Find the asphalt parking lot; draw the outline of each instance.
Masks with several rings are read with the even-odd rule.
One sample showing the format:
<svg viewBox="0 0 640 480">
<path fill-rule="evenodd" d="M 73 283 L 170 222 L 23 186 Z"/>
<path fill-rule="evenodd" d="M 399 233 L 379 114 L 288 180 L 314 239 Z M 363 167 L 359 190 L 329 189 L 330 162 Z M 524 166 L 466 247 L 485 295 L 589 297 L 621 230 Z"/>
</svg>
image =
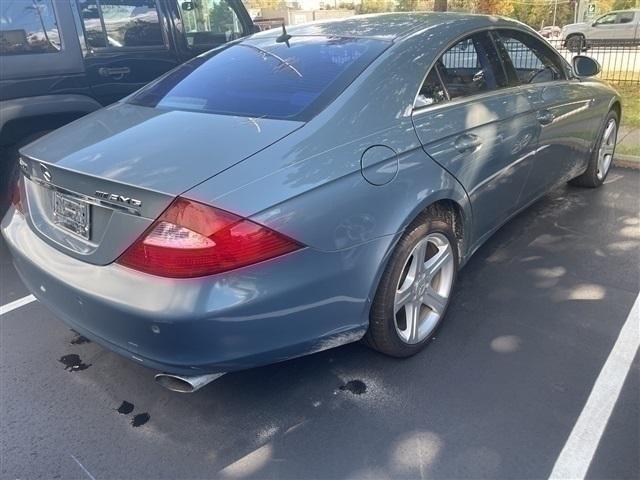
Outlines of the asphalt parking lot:
<svg viewBox="0 0 640 480">
<path fill-rule="evenodd" d="M 154 384 L 152 372 L 80 338 L 35 301 L 0 315 L 0 366 L 1 478 L 268 478 L 548 478 L 580 419 L 600 374 L 628 318 L 640 288 L 640 171 L 614 168 L 601 190 L 560 187 L 506 225 L 479 250 L 462 272 L 447 319 L 430 348 L 409 360 L 393 360 L 355 344 L 276 365 L 226 375 L 192 396 L 172 393 Z M 637 351 L 610 418 L 595 417 L 606 425 L 586 478 L 638 478 L 640 471 L 640 362 Z M 14 272 L 3 243 L 0 247 L 0 306 L 29 295 Z"/>
</svg>

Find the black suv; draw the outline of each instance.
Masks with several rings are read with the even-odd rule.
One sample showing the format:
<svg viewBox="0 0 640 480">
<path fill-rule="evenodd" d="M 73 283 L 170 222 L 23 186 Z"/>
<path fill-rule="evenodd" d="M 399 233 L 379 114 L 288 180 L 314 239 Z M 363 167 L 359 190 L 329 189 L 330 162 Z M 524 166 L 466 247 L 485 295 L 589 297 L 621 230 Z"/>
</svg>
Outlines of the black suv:
<svg viewBox="0 0 640 480">
<path fill-rule="evenodd" d="M 189 58 L 230 41 L 253 33 L 254 26 L 241 0 L 197 0 L 186 2 L 179 0 L 0 0 L 0 197 L 6 192 L 17 148 L 39 136 L 83 115 L 121 99 Z"/>
</svg>

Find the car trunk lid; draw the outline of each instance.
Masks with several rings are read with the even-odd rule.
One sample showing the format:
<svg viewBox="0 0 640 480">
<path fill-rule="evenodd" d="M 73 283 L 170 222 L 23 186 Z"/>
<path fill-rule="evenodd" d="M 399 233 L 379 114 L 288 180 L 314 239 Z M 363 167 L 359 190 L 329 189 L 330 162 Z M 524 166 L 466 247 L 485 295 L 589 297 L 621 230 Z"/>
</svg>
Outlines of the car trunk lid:
<svg viewBox="0 0 640 480">
<path fill-rule="evenodd" d="M 116 259 L 168 206 L 174 198 L 187 190 L 272 144 L 301 126 L 300 122 L 251 118 L 180 111 L 170 111 L 123 104 L 119 104 L 102 110 L 58 130 L 21 149 L 21 168 L 26 177 L 25 190 L 30 222 L 35 231 L 48 242 L 71 255 L 91 263 L 106 264 Z"/>
</svg>

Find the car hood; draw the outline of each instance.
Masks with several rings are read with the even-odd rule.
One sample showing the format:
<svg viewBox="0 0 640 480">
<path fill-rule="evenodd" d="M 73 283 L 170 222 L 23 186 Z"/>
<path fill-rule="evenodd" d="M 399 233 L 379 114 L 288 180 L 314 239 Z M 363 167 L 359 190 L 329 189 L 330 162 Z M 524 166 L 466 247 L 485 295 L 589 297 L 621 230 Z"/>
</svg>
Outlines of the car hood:
<svg viewBox="0 0 640 480">
<path fill-rule="evenodd" d="M 569 30 L 577 30 L 582 29 L 588 26 L 590 24 L 583 22 L 579 23 L 575 23 L 566 25 L 562 29 L 566 31 Z"/>
<path fill-rule="evenodd" d="M 120 103 L 95 112 L 53 132 L 21 149 L 21 154 L 54 167 L 171 195 L 177 195 L 269 146 L 302 126 L 302 122 L 243 117 L 151 108 Z"/>
</svg>

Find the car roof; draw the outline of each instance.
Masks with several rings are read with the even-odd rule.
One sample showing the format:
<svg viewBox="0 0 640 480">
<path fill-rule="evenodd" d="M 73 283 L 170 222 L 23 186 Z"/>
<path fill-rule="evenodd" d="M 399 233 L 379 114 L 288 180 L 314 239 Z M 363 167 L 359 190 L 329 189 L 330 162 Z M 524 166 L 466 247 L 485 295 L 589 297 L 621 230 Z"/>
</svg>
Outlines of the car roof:
<svg viewBox="0 0 640 480">
<path fill-rule="evenodd" d="M 510 26 L 521 25 L 520 23 L 506 18 L 494 16 L 448 12 L 394 12 L 376 14 L 360 15 L 339 19 L 324 20 L 298 25 L 292 25 L 286 26 L 287 34 L 299 36 L 311 36 L 315 35 L 345 37 L 360 37 L 381 39 L 392 41 L 406 36 L 414 32 L 445 23 L 454 23 L 460 27 L 465 23 L 474 23 L 476 28 L 479 22 L 484 23 L 488 26 L 495 26 L 497 22 L 502 26 Z M 281 34 L 281 27 L 254 34 L 255 38 L 269 37 Z"/>
</svg>

